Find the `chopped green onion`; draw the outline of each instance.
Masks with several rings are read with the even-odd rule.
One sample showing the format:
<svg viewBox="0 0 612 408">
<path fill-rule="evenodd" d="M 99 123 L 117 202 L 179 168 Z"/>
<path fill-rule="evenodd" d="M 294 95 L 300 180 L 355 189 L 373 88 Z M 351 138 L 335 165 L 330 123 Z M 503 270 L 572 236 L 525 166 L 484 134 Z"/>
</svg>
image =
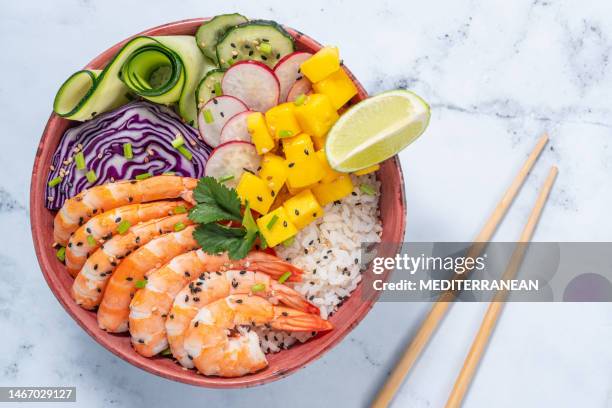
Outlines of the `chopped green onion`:
<svg viewBox="0 0 612 408">
<path fill-rule="evenodd" d="M 96 246 L 97 244 L 96 240 L 95 239 L 92 235 L 88 235 L 87 237 L 87 241 L 90 246 Z"/>
<path fill-rule="evenodd" d="M 179 222 L 174 225 L 174 231 L 177 232 L 181 231 L 186 228 L 185 224 L 181 222 Z"/>
<path fill-rule="evenodd" d="M 193 156 L 191 152 L 184 146 L 181 146 L 176 149 L 188 160 L 192 160 Z"/>
<path fill-rule="evenodd" d="M 172 352 L 170 348 L 167 348 L 161 352 L 160 355 L 165 356 L 172 356 Z"/>
<path fill-rule="evenodd" d="M 96 171 L 91 170 L 87 172 L 86 175 L 87 180 L 91 183 L 93 183 L 97 180 L 97 176 L 95 172 Z"/>
<path fill-rule="evenodd" d="M 361 184 L 360 187 L 361 192 L 365 193 L 364 194 L 372 196 L 376 194 L 375 189 L 371 186 L 367 184 Z"/>
<path fill-rule="evenodd" d="M 266 287 L 265 286 L 263 283 L 260 283 L 256 284 L 251 287 L 251 291 L 254 292 L 259 292 L 265 290 Z"/>
<path fill-rule="evenodd" d="M 278 280 L 278 282 L 282 284 L 283 283 L 289 279 L 291 275 L 291 272 L 287 271 L 282 275 L 281 276 Z"/>
<path fill-rule="evenodd" d="M 65 260 L 65 256 L 66 248 L 63 246 L 61 246 L 56 252 L 56 256 L 59 261 L 64 262 Z"/>
<path fill-rule="evenodd" d="M 289 130 L 280 130 L 278 134 L 279 137 L 282 138 L 289 137 L 293 136 L 293 132 Z"/>
<path fill-rule="evenodd" d="M 235 178 L 234 175 L 226 175 L 228 176 L 224 176 L 217 180 L 221 183 L 232 180 Z"/>
<path fill-rule="evenodd" d="M 267 223 L 266 228 L 269 230 L 271 230 L 279 218 L 276 214 L 270 219 L 271 220 Z"/>
<path fill-rule="evenodd" d="M 162 175 L 173 176 L 177 173 L 171 171 L 170 172 L 166 172 L 162 173 Z"/>
<path fill-rule="evenodd" d="M 123 154 L 126 159 L 132 159 L 133 157 L 133 152 L 131 143 L 124 143 L 123 146 Z"/>
<path fill-rule="evenodd" d="M 268 246 L 267 242 L 265 238 L 261 232 L 258 233 L 260 241 L 260 242 L 259 246 L 261 250 L 264 250 L 269 247 Z"/>
<path fill-rule="evenodd" d="M 85 169 L 86 165 L 84 156 L 83 152 L 80 152 L 75 155 L 75 160 L 76 168 L 79 170 Z"/>
<path fill-rule="evenodd" d="M 140 289 L 145 288 L 147 281 L 145 280 L 139 280 L 135 282 L 135 287 Z"/>
<path fill-rule="evenodd" d="M 214 120 L 211 112 L 210 109 L 207 109 L 203 111 L 203 113 L 204 119 L 207 124 L 213 123 Z"/>
<path fill-rule="evenodd" d="M 120 234 L 124 234 L 128 231 L 131 226 L 131 224 L 129 221 L 125 220 L 124 220 L 120 222 L 117 228 L 118 233 Z"/>
<path fill-rule="evenodd" d="M 282 242 L 283 246 L 287 247 L 292 246 L 295 240 L 295 236 L 293 236 Z"/>
<path fill-rule="evenodd" d="M 177 149 L 181 146 L 183 146 L 185 141 L 184 142 L 184 137 L 181 135 L 179 135 L 171 142 L 172 146 Z"/>
<path fill-rule="evenodd" d="M 187 212 L 187 210 L 185 206 L 181 205 L 174 207 L 173 212 L 175 214 L 182 214 Z"/>
<path fill-rule="evenodd" d="M 268 55 L 272 52 L 272 46 L 268 43 L 262 43 L 259 45 L 259 49 L 263 54 Z"/>
<path fill-rule="evenodd" d="M 152 175 L 150 172 L 146 172 L 135 176 L 135 179 L 138 180 L 144 180 L 149 178 L 153 176 Z"/>
<path fill-rule="evenodd" d="M 49 181 L 48 184 L 49 187 L 53 187 L 57 185 L 62 182 L 62 177 L 60 177 L 58 176 Z"/>
<path fill-rule="evenodd" d="M 221 96 L 223 95 L 223 91 L 222 90 L 221 85 L 219 82 L 215 82 L 214 86 L 214 90 L 215 96 Z"/>
<path fill-rule="evenodd" d="M 297 106 L 299 106 L 303 105 L 306 99 L 306 95 L 305 94 L 301 94 L 295 99 L 294 104 Z"/>
</svg>

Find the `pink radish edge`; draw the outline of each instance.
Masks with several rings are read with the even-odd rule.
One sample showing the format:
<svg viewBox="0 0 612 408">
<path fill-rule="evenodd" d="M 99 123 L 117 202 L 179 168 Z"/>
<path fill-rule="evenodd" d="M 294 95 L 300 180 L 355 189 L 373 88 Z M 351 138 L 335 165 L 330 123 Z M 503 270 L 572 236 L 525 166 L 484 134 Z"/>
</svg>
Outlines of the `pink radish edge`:
<svg viewBox="0 0 612 408">
<path fill-rule="evenodd" d="M 311 93 L 312 89 L 312 83 L 305 77 L 297 81 L 296 81 L 290 89 L 287 95 L 287 102 L 294 102 L 296 98 L 302 94 L 307 94 Z"/>
<path fill-rule="evenodd" d="M 303 62 L 309 58 L 314 54 L 302 51 L 297 51 L 285 56 L 278 61 L 274 68 L 274 72 L 280 84 L 280 102 L 284 102 L 287 101 L 287 97 L 290 90 L 294 83 L 298 80 L 299 74 L 299 68 L 302 62 Z"/>
<path fill-rule="evenodd" d="M 249 136 L 249 140 L 224 138 L 224 134 L 228 132 L 229 130 L 228 125 L 233 124 L 233 121 L 240 120 L 239 116 L 252 114 L 254 112 L 250 110 L 246 110 L 246 111 L 241 112 L 234 115 L 228 119 L 221 130 L 220 135 L 220 142 L 221 144 L 226 143 L 230 141 L 248 141 L 250 142 L 250 134 L 247 136 Z M 248 134 L 248 130 L 247 133 Z"/>
<path fill-rule="evenodd" d="M 249 109 L 256 111 L 264 112 L 274 106 L 278 105 L 280 96 L 280 83 L 273 70 L 263 63 L 256 61 L 240 61 L 228 68 L 223 77 L 221 84 L 224 94 L 234 96 L 245 103 Z M 269 74 L 268 78 L 272 78 L 276 86 L 271 91 L 270 99 L 265 105 L 261 106 L 261 102 L 264 98 L 263 90 L 259 89 L 255 94 L 249 94 L 244 91 L 244 83 L 239 83 L 244 81 L 245 75 L 238 75 L 238 84 L 231 84 L 230 82 L 236 74 L 236 70 L 246 69 L 244 67 L 256 67 Z M 234 89 L 237 85 L 241 85 L 240 89 Z M 257 84 L 261 84 L 263 82 L 258 80 Z M 251 91 L 255 91 L 253 88 Z"/>
<path fill-rule="evenodd" d="M 233 179 L 226 181 L 225 185 L 232 188 L 236 187 L 245 168 L 255 173 L 261 162 L 261 157 L 257 153 L 255 146 L 251 143 L 243 141 L 231 141 L 218 145 L 211 153 L 205 167 L 205 175 L 215 178 L 219 178 L 232 175 Z M 235 150 L 241 148 L 250 151 L 249 156 L 244 160 L 240 161 L 240 156 L 241 152 Z M 229 156 L 227 161 L 222 157 L 224 154 Z M 242 153 L 244 158 L 248 153 Z"/>
<path fill-rule="evenodd" d="M 213 98 L 206 102 L 200 110 L 198 114 L 198 118 L 199 132 L 202 140 L 212 147 L 219 145 L 219 140 L 222 129 L 230 118 L 241 112 L 248 111 L 248 108 L 244 102 L 234 96 L 228 95 L 221 95 L 221 96 Z M 210 108 L 211 105 L 216 106 L 221 102 L 218 101 L 225 101 L 227 100 L 234 104 L 233 109 L 237 106 L 240 110 L 232 109 L 230 113 L 221 119 L 213 117 L 213 122 L 209 124 L 205 122 L 203 111 Z M 216 114 L 217 110 L 216 109 L 210 109 L 212 114 Z"/>
</svg>

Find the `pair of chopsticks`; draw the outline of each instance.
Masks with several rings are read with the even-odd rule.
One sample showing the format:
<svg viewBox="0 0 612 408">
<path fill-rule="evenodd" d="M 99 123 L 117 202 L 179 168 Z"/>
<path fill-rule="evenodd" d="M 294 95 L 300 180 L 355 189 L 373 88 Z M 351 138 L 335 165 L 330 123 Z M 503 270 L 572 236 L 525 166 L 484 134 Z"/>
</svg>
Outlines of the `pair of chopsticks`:
<svg viewBox="0 0 612 408">
<path fill-rule="evenodd" d="M 438 326 L 454 299 L 454 293 L 445 291 L 435 303 L 413 340 L 407 348 L 373 402 L 372 407 L 377 408 L 387 407 Z M 492 300 L 484 317 L 480 328 L 475 337 L 462 369 L 459 374 L 446 404 L 446 408 L 454 408 L 460 406 L 473 378 L 477 368 L 503 307 L 506 297 L 505 292 L 498 292 Z M 485 247 L 503 218 L 548 141 L 548 135 L 544 134 L 539 140 L 524 164 L 468 250 L 465 257 L 477 257 Z M 502 278 L 503 279 L 512 279 L 520 267 L 526 248 L 526 243 L 530 241 L 552 187 L 558 171 L 557 167 L 552 166 L 540 192 Z"/>
</svg>

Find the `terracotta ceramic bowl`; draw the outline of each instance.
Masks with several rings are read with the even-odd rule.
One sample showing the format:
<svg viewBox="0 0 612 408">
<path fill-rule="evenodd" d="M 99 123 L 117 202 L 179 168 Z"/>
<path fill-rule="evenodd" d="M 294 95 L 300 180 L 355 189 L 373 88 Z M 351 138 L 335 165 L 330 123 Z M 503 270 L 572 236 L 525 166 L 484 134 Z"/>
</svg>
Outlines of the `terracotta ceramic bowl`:
<svg viewBox="0 0 612 408">
<path fill-rule="evenodd" d="M 344 338 L 367 314 L 376 299 L 372 297 L 364 300 L 363 285 L 359 285 L 353 294 L 330 319 L 334 326 L 334 330 L 320 335 L 303 344 L 298 344 L 288 350 L 268 356 L 270 367 L 258 373 L 238 378 L 205 377 L 192 370 L 185 370 L 169 358 L 144 358 L 132 349 L 129 336 L 109 334 L 98 328 L 95 314 L 78 307 L 69 294 L 72 281 L 63 264 L 56 260 L 52 234 L 54 213 L 45 208 L 45 181 L 54 152 L 64 132 L 74 123 L 51 114 L 40 142 L 34 164 L 31 183 L 30 210 L 33 239 L 38 260 L 47 283 L 61 304 L 79 325 L 99 343 L 121 358 L 149 372 L 170 379 L 198 386 L 224 388 L 247 387 L 270 382 L 286 376 L 318 358 Z M 399 242 L 403 240 L 406 217 L 402 173 L 397 157 L 382 163 L 378 176 L 382 183 L 382 193 L 380 199 L 380 209 L 383 225 L 382 240 L 386 242 Z M 168 24 L 144 31 L 139 35 L 193 35 L 198 27 L 206 19 L 193 19 Z M 295 30 L 287 29 L 294 37 L 298 50 L 315 52 L 322 46 L 311 38 Z M 87 68 L 102 68 L 128 39 L 105 51 L 88 64 Z M 379 256 L 394 256 L 398 247 L 391 245 L 379 250 Z M 357 102 L 367 97 L 366 92 L 358 81 L 353 78 L 360 92 L 352 102 Z"/>
</svg>

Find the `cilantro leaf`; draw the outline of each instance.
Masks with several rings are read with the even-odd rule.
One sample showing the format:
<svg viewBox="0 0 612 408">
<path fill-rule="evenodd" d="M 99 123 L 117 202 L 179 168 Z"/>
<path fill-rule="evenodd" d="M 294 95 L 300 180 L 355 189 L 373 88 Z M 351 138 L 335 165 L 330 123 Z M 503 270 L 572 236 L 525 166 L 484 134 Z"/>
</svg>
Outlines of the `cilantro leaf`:
<svg viewBox="0 0 612 408">
<path fill-rule="evenodd" d="M 216 223 L 211 223 L 207 224 L 201 224 L 197 226 L 193 234 L 194 238 L 206 253 L 213 254 L 213 255 L 225 252 L 239 247 L 242 240 L 246 233 L 243 228 L 238 228 L 226 227 Z"/>
<path fill-rule="evenodd" d="M 232 220 L 239 221 L 242 219 L 240 211 L 241 204 L 235 189 L 229 189 L 211 177 L 204 177 L 199 180 L 194 192 L 194 198 L 198 204 L 191 209 L 189 214 L 189 218 L 196 223 L 203 224 L 224 220 Z"/>
</svg>

